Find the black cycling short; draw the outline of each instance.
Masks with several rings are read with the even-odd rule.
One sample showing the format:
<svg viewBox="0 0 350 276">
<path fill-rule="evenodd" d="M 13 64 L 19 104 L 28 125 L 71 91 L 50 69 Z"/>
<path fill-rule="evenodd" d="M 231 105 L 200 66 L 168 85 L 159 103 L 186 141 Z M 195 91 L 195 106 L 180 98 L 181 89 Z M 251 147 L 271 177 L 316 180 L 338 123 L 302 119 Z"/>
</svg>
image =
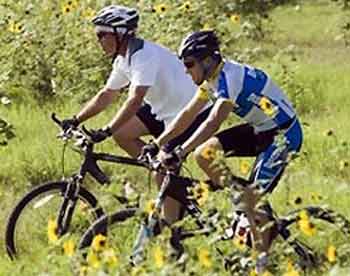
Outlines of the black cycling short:
<svg viewBox="0 0 350 276">
<path fill-rule="evenodd" d="M 224 151 L 226 156 L 232 156 L 251 157 L 256 156 L 265 150 L 268 146 L 272 144 L 274 140 L 274 137 L 277 133 L 276 129 L 270 130 L 256 134 L 253 127 L 248 124 L 242 124 L 222 131 L 215 135 L 218 139 Z"/>
<path fill-rule="evenodd" d="M 156 115 L 151 113 L 151 106 L 148 104 L 144 103 L 142 107 L 138 110 L 136 114 L 137 116 L 142 122 L 146 127 L 151 135 L 155 137 L 157 137 L 163 132 L 165 128 L 165 124 L 161 121 L 156 119 Z"/>
</svg>

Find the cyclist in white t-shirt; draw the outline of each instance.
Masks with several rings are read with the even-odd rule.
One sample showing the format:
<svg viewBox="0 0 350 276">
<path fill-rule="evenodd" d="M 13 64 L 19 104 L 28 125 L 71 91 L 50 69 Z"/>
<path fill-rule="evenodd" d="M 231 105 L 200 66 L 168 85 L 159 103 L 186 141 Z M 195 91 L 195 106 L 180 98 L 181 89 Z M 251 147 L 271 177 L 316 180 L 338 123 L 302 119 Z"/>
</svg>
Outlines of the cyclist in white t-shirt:
<svg viewBox="0 0 350 276">
<path fill-rule="evenodd" d="M 183 65 L 176 55 L 169 50 L 159 45 L 139 38 L 135 36 L 139 17 L 138 13 L 135 9 L 112 5 L 102 9 L 93 20 L 97 37 L 101 46 L 106 54 L 113 58 L 113 69 L 105 86 L 96 96 L 92 98 L 80 112 L 72 118 L 63 121 L 65 127 L 75 126 L 101 112 L 118 97 L 121 88 L 129 87 L 128 97 L 115 116 L 106 126 L 95 132 L 95 141 L 99 142 L 112 135 L 119 145 L 133 157 L 137 157 L 144 143 L 138 138 L 149 133 L 157 137 L 170 122 L 189 101 L 195 95 L 197 87 L 186 73 Z"/>
<path fill-rule="evenodd" d="M 63 129 L 77 126 L 84 121 L 98 114 L 114 101 L 122 88 L 129 87 L 128 97 L 119 109 L 116 115 L 105 127 L 93 132 L 93 138 L 94 142 L 101 142 L 111 135 L 127 153 L 136 158 L 145 144 L 139 137 L 150 134 L 157 138 L 166 127 L 185 106 L 195 94 L 197 87 L 185 72 L 185 68 L 175 53 L 159 45 L 139 38 L 135 36 L 139 18 L 137 10 L 127 7 L 111 5 L 102 9 L 92 21 L 95 26 L 95 31 L 99 42 L 105 53 L 113 59 L 113 69 L 105 86 L 97 95 L 93 97 L 77 115 L 63 121 Z M 183 143 L 196 129 L 209 113 L 210 107 L 205 107 L 202 112 L 197 118 L 195 123 L 181 135 L 168 143 L 166 148 L 170 151 L 177 145 Z"/>
</svg>

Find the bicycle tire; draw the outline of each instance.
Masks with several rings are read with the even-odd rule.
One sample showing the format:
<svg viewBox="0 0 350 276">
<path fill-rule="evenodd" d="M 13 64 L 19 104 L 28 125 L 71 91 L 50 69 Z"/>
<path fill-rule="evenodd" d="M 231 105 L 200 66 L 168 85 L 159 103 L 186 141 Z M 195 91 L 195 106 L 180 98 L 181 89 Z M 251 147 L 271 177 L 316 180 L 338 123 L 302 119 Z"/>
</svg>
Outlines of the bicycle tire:
<svg viewBox="0 0 350 276">
<path fill-rule="evenodd" d="M 99 234 L 107 235 L 108 227 L 125 221 L 128 219 L 133 217 L 136 213 L 138 209 L 139 208 L 130 208 L 119 211 L 118 211 L 110 215 L 104 215 L 96 220 L 86 231 L 81 238 L 78 247 L 79 249 L 83 249 L 90 246 L 92 242 L 94 237 Z"/>
<path fill-rule="evenodd" d="M 28 205 L 32 203 L 42 195 L 46 193 L 59 194 L 62 198 L 69 182 L 63 181 L 58 181 L 56 182 L 49 182 L 38 186 L 34 188 L 22 197 L 22 198 L 16 205 L 10 214 L 7 222 L 5 236 L 5 244 L 6 250 L 10 258 L 13 259 L 17 257 L 16 238 L 16 227 L 19 219 Z M 79 190 L 78 198 L 84 202 L 92 211 L 92 215 L 96 218 L 103 216 L 104 212 L 102 207 L 98 206 L 98 202 L 95 196 L 86 189 L 81 186 Z"/>
<path fill-rule="evenodd" d="M 283 236 L 283 228 L 287 229 L 294 224 L 298 222 L 299 218 L 299 213 L 302 211 L 306 211 L 309 217 L 313 219 L 320 220 L 327 223 L 332 225 L 339 230 L 346 236 L 350 236 L 350 221 L 342 215 L 328 208 L 323 208 L 319 206 L 306 206 L 306 207 L 291 211 L 287 215 L 282 221 L 282 225 L 280 231 L 279 231 L 283 238 L 287 240 L 289 235 Z M 304 242 L 302 242 L 298 239 L 294 239 L 291 244 L 293 247 L 296 253 L 300 258 L 300 262 L 306 267 L 311 267 L 317 265 L 318 259 L 319 256 L 315 253 L 311 247 Z"/>
</svg>

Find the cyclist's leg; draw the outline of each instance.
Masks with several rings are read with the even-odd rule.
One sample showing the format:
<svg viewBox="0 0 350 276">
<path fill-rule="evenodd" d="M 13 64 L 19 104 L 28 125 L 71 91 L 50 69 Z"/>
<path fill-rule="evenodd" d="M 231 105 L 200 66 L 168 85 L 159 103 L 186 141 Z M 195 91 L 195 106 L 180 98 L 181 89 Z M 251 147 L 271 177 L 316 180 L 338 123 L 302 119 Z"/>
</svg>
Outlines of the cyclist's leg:
<svg viewBox="0 0 350 276">
<path fill-rule="evenodd" d="M 217 186 L 224 186 L 221 182 L 221 177 L 223 173 L 221 169 L 213 164 L 215 160 L 212 156 L 208 156 L 208 150 L 214 152 L 218 152 L 222 151 L 226 156 L 256 156 L 256 151 L 254 146 L 255 142 L 255 136 L 253 128 L 247 124 L 243 124 L 225 130 L 220 132 L 206 141 L 195 150 L 195 157 L 198 164 L 201 168 L 209 177 L 213 183 Z"/>
<path fill-rule="evenodd" d="M 302 144 L 302 131 L 298 120 L 295 120 L 293 124 L 285 131 L 280 131 L 280 133 L 275 136 L 274 142 L 269 145 L 265 150 L 260 153 L 255 164 L 254 173 L 253 178 L 255 183 L 262 193 L 271 192 L 276 186 L 287 164 L 289 155 L 293 153 L 299 152 Z"/>
<path fill-rule="evenodd" d="M 299 152 L 302 142 L 302 132 L 298 121 L 294 122 L 290 128 L 278 135 L 281 137 L 276 136 L 275 141 L 264 151 L 259 154 L 254 171 L 254 183 L 260 192 L 262 194 L 271 193 L 278 183 L 286 167 L 290 153 Z M 271 238 L 275 233 L 275 229 L 267 229 L 263 234 L 263 247 L 266 252 L 269 248 L 273 239 Z M 257 210 L 257 216 L 261 223 L 268 223 L 269 219 L 262 207 L 262 209 Z"/>
<path fill-rule="evenodd" d="M 134 116 L 121 127 L 114 133 L 113 132 L 113 137 L 118 144 L 122 148 L 130 155 L 136 159 L 145 143 L 139 138 L 145 135 L 150 134 L 156 137 L 164 130 L 164 123 L 155 119 L 155 115 L 151 114 L 151 109 L 149 105 L 145 104 L 139 110 L 135 116 Z"/>
<path fill-rule="evenodd" d="M 222 150 L 228 156 L 256 156 L 258 151 L 264 148 L 273 141 L 273 134 L 264 135 L 263 139 L 259 139 L 253 128 L 247 124 L 243 124 L 223 131 L 219 133 L 200 146 L 196 151 L 196 157 L 198 165 L 200 166 L 216 185 L 223 186 L 221 178 L 224 173 L 218 166 L 213 165 L 214 158 L 208 158 L 205 156 L 205 152 L 208 147 L 214 150 Z M 255 214 L 254 208 L 258 200 L 258 196 L 252 188 L 248 187 L 242 187 L 242 193 L 238 208 L 246 214 L 250 224 L 253 236 L 253 245 L 259 252 L 263 251 L 262 238 L 256 227 Z M 262 221 L 263 217 L 258 219 Z"/>
</svg>

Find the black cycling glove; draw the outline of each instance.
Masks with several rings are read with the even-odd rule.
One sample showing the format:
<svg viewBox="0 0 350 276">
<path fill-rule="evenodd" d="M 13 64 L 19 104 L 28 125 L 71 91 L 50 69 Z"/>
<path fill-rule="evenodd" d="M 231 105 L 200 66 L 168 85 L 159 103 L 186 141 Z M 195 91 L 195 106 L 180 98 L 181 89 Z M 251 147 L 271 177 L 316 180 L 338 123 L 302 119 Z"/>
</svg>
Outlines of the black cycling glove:
<svg viewBox="0 0 350 276">
<path fill-rule="evenodd" d="M 112 136 L 112 132 L 110 127 L 106 127 L 101 129 L 95 130 L 91 130 L 91 134 L 90 135 L 91 139 L 94 143 L 98 143 L 103 141 L 107 138 L 111 136 Z"/>
<path fill-rule="evenodd" d="M 61 126 L 64 131 L 66 131 L 71 128 L 75 128 L 78 127 L 79 123 L 80 123 L 76 116 L 74 116 L 71 118 L 62 120 L 61 125 Z"/>
<path fill-rule="evenodd" d="M 153 142 L 149 142 L 151 143 L 144 145 L 141 151 L 140 158 L 142 158 L 148 154 L 149 154 L 151 158 L 155 157 L 158 153 L 159 152 L 159 148 L 157 144 Z"/>
</svg>

